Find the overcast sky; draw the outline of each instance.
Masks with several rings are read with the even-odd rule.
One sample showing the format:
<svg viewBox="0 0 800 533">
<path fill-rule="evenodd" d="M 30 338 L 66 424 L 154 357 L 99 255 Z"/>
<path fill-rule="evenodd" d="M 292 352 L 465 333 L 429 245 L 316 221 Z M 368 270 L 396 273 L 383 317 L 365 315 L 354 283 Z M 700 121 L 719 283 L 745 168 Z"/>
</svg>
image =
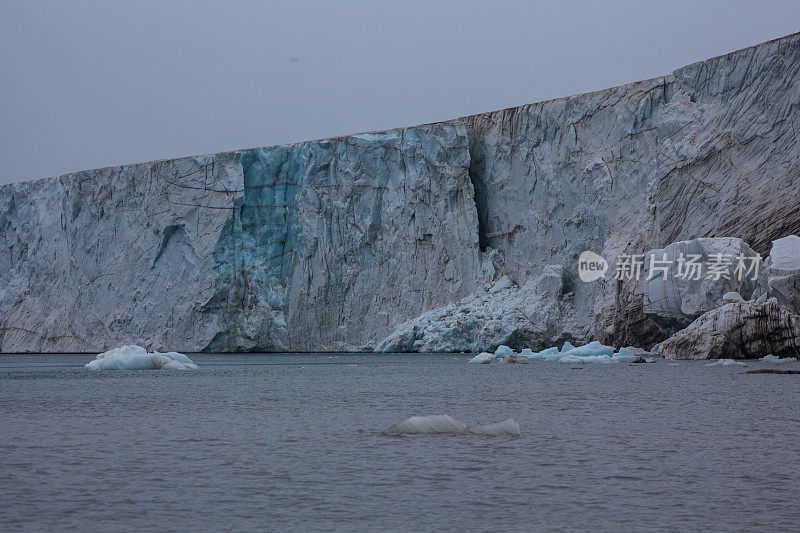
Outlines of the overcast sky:
<svg viewBox="0 0 800 533">
<path fill-rule="evenodd" d="M 258 1 L 230 0 L 90 1 L 0 0 L 0 183 L 44 177 L 82 169 L 290 142 L 430 122 L 590 91 L 664 74 L 684 65 L 800 30 L 800 1 L 597 1 L 593 2 L 545 1 L 516 2 L 488 1 Z"/>
</svg>

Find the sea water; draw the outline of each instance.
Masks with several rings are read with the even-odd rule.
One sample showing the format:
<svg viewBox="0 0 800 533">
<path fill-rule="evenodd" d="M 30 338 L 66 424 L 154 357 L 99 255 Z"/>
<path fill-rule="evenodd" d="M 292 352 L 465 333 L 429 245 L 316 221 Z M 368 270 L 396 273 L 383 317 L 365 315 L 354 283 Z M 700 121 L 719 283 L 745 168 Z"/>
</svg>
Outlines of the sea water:
<svg viewBox="0 0 800 533">
<path fill-rule="evenodd" d="M 469 365 L 469 355 L 332 354 L 248 355 L 191 355 L 199 370 L 180 372 L 153 370 L 91 372 L 82 367 L 94 355 L 40 355 L 0 356 L 0 530 L 50 530 L 157 531 L 183 529 L 280 530 L 600 530 L 703 529 L 792 530 L 800 521 L 796 498 L 800 477 L 797 444 L 800 440 L 800 375 L 744 375 L 745 371 L 770 364 L 707 367 L 703 362 L 659 362 L 651 364 L 564 365 L 535 360 L 526 365 Z M 473 426 L 513 417 L 520 426 L 520 437 L 465 435 L 395 435 L 384 430 L 414 415 L 446 414 Z M 780 368 L 800 368 L 800 363 L 781 363 Z"/>
</svg>

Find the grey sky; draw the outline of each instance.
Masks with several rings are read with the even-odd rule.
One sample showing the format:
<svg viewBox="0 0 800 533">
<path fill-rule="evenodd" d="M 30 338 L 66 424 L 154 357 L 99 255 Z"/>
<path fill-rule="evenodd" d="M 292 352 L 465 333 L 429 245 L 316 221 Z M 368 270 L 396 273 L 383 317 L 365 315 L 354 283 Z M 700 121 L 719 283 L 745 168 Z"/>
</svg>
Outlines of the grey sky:
<svg viewBox="0 0 800 533">
<path fill-rule="evenodd" d="M 430 122 L 599 89 L 671 72 L 678 67 L 800 30 L 800 1 L 600 1 L 592 2 L 410 1 L 266 2 L 235 0 L 89 1 L 0 0 L 0 184 L 104 166 L 288 142 Z"/>
</svg>

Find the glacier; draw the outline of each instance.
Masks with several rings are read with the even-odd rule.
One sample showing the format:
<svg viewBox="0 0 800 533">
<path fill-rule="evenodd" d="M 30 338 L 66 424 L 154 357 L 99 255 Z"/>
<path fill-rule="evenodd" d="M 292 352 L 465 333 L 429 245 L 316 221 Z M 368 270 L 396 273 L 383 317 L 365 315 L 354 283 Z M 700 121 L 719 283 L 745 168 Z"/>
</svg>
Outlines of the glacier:
<svg viewBox="0 0 800 533">
<path fill-rule="evenodd" d="M 611 264 L 622 254 L 642 253 L 691 239 L 736 237 L 766 258 L 772 242 L 800 232 L 800 160 L 796 132 L 800 127 L 800 33 L 682 67 L 667 75 L 597 91 L 425 125 L 283 145 L 109 167 L 0 186 L 0 352 L 101 352 L 133 341 L 149 350 L 164 345 L 183 352 L 282 351 L 493 351 L 500 345 L 538 350 L 564 343 L 649 347 L 668 338 L 674 331 L 645 300 L 641 281 L 602 278 L 587 284 L 576 276 L 576 261 L 583 250 L 597 253 Z M 796 268 L 777 262 L 767 272 L 772 288 L 787 305 L 797 303 Z"/>
</svg>

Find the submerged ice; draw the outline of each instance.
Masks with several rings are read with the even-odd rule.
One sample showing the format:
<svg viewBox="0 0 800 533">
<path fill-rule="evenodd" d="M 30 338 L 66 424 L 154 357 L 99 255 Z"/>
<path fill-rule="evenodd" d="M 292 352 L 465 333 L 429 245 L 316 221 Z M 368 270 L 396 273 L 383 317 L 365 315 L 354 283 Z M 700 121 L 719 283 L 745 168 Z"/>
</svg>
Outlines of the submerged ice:
<svg viewBox="0 0 800 533">
<path fill-rule="evenodd" d="M 480 426 L 471 426 L 448 415 L 429 415 L 427 416 L 414 416 L 390 427 L 386 433 L 399 434 L 470 434 L 492 436 L 520 436 L 519 424 L 512 418 L 496 423 Z"/>
<path fill-rule="evenodd" d="M 85 367 L 90 370 L 133 370 L 162 369 L 185 370 L 198 368 L 188 356 L 177 352 L 168 352 L 164 353 L 156 352 L 148 353 L 144 348 L 137 345 L 126 345 L 97 355 L 95 359 L 86 364 Z"/>
</svg>

